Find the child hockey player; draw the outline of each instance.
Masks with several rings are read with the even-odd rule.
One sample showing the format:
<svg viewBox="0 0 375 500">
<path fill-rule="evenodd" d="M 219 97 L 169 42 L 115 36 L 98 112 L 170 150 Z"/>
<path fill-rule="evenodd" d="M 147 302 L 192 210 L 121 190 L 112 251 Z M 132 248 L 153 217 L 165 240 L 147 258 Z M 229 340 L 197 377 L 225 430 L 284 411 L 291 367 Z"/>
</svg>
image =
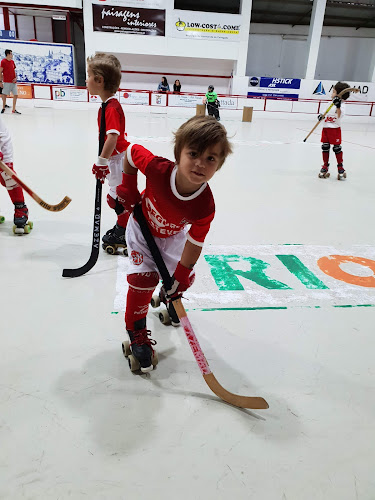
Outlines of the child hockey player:
<svg viewBox="0 0 375 500">
<path fill-rule="evenodd" d="M 322 145 L 323 165 L 318 176 L 321 178 L 326 178 L 330 175 L 328 171 L 329 165 L 329 159 L 330 145 L 333 145 L 333 150 L 336 156 L 338 172 L 338 179 L 346 178 L 346 173 L 343 167 L 343 156 L 341 144 L 341 121 L 345 111 L 345 104 L 341 103 L 349 98 L 350 92 L 344 93 L 340 99 L 337 94 L 350 87 L 347 83 L 339 82 L 334 85 L 331 95 L 334 105 L 334 107 L 324 116 L 319 113 L 318 118 L 319 121 L 324 118 L 324 122 L 323 126 L 321 139 Z"/>
<path fill-rule="evenodd" d="M 29 233 L 33 225 L 28 223 L 28 209 L 25 203 L 24 196 L 22 188 L 18 185 L 14 179 L 7 174 L 0 168 L 0 183 L 6 188 L 15 208 L 14 217 L 14 233 L 21 235 L 27 233 Z M 0 119 L 0 160 L 4 162 L 11 170 L 14 170 L 13 165 L 13 148 L 10 134 L 5 124 Z M 3 221 L 4 219 L 0 217 Z"/>
<path fill-rule="evenodd" d="M 125 230 L 129 214 L 125 212 L 123 206 L 116 200 L 116 187 L 121 184 L 123 163 L 125 151 L 129 144 L 126 139 L 125 128 L 125 117 L 122 107 L 115 96 L 121 82 L 121 65 L 119 61 L 113 54 L 97 53 L 93 56 L 87 58 L 87 78 L 86 82 L 88 90 L 91 95 L 99 95 L 105 105 L 106 138 L 103 149 L 92 169 L 93 175 L 103 183 L 106 177 L 109 184 L 109 192 L 107 196 L 108 205 L 117 213 L 117 224 L 102 237 L 104 249 L 111 247 L 115 249 L 122 247 L 126 250 Z M 102 107 L 98 113 L 98 124 L 100 129 Z"/>
<path fill-rule="evenodd" d="M 207 107 L 208 115 L 213 116 L 219 121 L 220 121 L 219 111 L 218 109 L 220 104 L 219 103 L 217 95 L 214 91 L 214 86 L 210 85 L 204 99 L 204 104 L 207 104 Z"/>
<path fill-rule="evenodd" d="M 154 155 L 142 146 L 133 144 L 128 147 L 124 163 L 123 183 L 117 188 L 117 197 L 127 210 L 132 211 L 135 205 L 141 201 L 144 214 L 170 274 L 173 275 L 171 289 L 165 291 L 169 311 L 175 322 L 179 321 L 170 300 L 180 296 L 192 284 L 194 277 L 193 268 L 201 253 L 205 238 L 215 214 L 215 206 L 211 189 L 207 183 L 222 166 L 227 156 L 232 152 L 225 128 L 210 116 L 195 116 L 183 124 L 175 133 L 174 148 L 175 162 Z M 130 348 L 134 357 L 139 361 L 142 373 L 153 370 L 152 360 L 154 340 L 150 339 L 151 332 L 146 329 L 146 317 L 153 292 L 159 281 L 159 273 L 133 214 L 129 219 L 126 232 L 130 262 L 127 279 L 129 286 L 125 316 L 126 328 L 131 342 Z M 146 188 L 142 199 L 137 187 L 137 173 L 139 169 L 146 177 Z M 185 227 L 187 224 L 192 225 L 186 235 Z"/>
</svg>

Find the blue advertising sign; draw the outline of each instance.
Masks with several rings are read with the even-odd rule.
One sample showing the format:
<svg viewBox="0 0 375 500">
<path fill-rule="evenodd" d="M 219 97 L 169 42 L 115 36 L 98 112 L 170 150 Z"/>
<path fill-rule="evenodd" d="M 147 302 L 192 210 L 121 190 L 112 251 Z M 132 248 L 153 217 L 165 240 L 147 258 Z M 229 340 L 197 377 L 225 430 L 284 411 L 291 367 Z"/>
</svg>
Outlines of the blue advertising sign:
<svg viewBox="0 0 375 500">
<path fill-rule="evenodd" d="M 249 78 L 249 85 L 251 89 L 248 92 L 248 97 L 264 97 L 273 98 L 294 99 L 298 99 L 299 95 L 295 91 L 300 89 L 301 83 L 301 79 L 290 78 L 254 77 Z M 259 83 L 255 83 L 257 79 Z"/>
<path fill-rule="evenodd" d="M 15 40 L 16 36 L 16 32 L 12 30 L 0 30 L 0 39 L 11 39 Z"/>
</svg>

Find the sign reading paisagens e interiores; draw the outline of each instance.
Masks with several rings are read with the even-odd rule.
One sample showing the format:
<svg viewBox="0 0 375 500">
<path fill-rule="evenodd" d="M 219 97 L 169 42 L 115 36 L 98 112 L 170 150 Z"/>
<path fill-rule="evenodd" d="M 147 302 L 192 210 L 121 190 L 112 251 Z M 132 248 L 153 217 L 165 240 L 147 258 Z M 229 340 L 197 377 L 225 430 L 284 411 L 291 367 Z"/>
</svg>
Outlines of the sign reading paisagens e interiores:
<svg viewBox="0 0 375 500">
<path fill-rule="evenodd" d="M 94 31 L 108 32 L 140 35 L 165 36 L 165 10 L 157 9 L 148 9 L 124 7 L 120 6 L 103 5 L 93 4 L 93 27 Z"/>
</svg>

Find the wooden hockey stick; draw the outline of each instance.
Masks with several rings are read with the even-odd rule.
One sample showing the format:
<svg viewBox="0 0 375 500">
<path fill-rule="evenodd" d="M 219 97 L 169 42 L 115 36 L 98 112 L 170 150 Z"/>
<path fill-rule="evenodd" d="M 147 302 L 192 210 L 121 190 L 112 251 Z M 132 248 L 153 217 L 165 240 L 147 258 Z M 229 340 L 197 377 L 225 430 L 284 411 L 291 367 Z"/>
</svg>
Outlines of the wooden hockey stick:
<svg viewBox="0 0 375 500">
<path fill-rule="evenodd" d="M 261 409 L 267 409 L 270 405 L 261 397 L 250 397 L 237 395 L 230 392 L 223 388 L 211 371 L 208 363 L 201 348 L 198 340 L 194 332 L 183 305 L 181 299 L 177 299 L 173 301 L 176 312 L 184 329 L 188 341 L 201 372 L 205 381 L 211 390 L 220 398 L 228 403 L 240 408 Z M 137 205 L 134 210 L 134 215 L 139 225 L 158 269 L 160 273 L 165 287 L 168 289 L 171 283 L 171 278 L 159 250 L 151 233 L 142 211 L 141 205 Z"/>
<path fill-rule="evenodd" d="M 4 171 L 7 175 L 11 177 L 16 181 L 18 185 L 22 187 L 40 206 L 49 211 L 57 212 L 61 211 L 66 208 L 71 201 L 69 197 L 65 196 L 63 200 L 59 204 L 55 205 L 51 205 L 45 202 L 24 183 L 19 178 L 16 173 L 7 166 L 4 162 L 0 160 L 0 169 Z"/>
<path fill-rule="evenodd" d="M 62 276 L 71 278 L 78 277 L 83 275 L 93 268 L 97 261 L 99 256 L 100 238 L 101 207 L 102 193 L 102 184 L 98 178 L 96 181 L 96 189 L 94 213 L 92 244 L 91 252 L 88 262 L 79 268 L 73 269 L 63 269 Z M 105 139 L 105 131 L 106 127 L 105 120 L 105 109 L 107 104 L 103 102 L 102 109 L 99 136 L 99 143 L 98 154 L 100 155 L 104 145 Z"/>
<path fill-rule="evenodd" d="M 333 100 L 322 116 L 322 119 L 318 121 L 308 134 L 303 141 L 303 142 L 307 142 L 306 141 L 318 126 L 323 120 L 323 119 L 331 109 L 334 105 Z M 359 89 L 355 88 L 347 88 L 345 89 L 339 93 L 337 97 L 341 98 L 345 93 L 350 92 L 356 93 L 359 92 Z"/>
</svg>

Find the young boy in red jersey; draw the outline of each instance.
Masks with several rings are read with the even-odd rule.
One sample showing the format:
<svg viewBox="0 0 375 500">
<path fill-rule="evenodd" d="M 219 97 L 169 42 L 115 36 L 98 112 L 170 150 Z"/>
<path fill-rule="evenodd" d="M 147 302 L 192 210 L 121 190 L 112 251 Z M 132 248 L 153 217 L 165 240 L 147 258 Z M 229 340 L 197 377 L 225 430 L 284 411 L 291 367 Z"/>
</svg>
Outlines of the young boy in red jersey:
<svg viewBox="0 0 375 500">
<path fill-rule="evenodd" d="M 346 173 L 343 167 L 343 156 L 341 144 L 341 120 L 345 113 L 345 104 L 341 103 L 349 98 L 351 92 L 344 93 L 340 99 L 337 95 L 347 88 L 351 88 L 348 84 L 343 82 L 337 82 L 332 89 L 331 97 L 333 100 L 334 106 L 323 118 L 323 115 L 318 115 L 318 120 L 324 120 L 321 139 L 322 145 L 323 165 L 318 176 L 321 178 L 329 177 L 329 159 L 330 145 L 333 145 L 333 150 L 336 156 L 338 172 L 338 179 L 346 178 Z"/>
<path fill-rule="evenodd" d="M 121 64 L 113 54 L 97 53 L 93 56 L 87 58 L 87 78 L 86 82 L 88 90 L 91 95 L 99 95 L 104 104 L 106 129 L 104 146 L 92 170 L 94 176 L 102 182 L 107 178 L 109 185 L 109 192 L 107 196 L 108 205 L 117 213 L 117 224 L 102 237 L 103 248 L 115 245 L 126 248 L 125 230 L 129 214 L 125 212 L 123 206 L 117 201 L 116 190 L 122 179 L 122 170 L 125 152 L 130 142 L 126 141 L 125 124 L 125 116 L 121 105 L 115 96 L 121 81 Z M 100 129 L 102 108 L 100 108 L 98 114 L 98 125 Z"/>
<path fill-rule="evenodd" d="M 21 187 L 17 184 L 15 180 L 6 173 L 0 169 L 0 182 L 8 191 L 8 193 L 15 207 L 14 218 L 14 234 L 20 234 L 29 233 L 32 226 L 28 224 L 28 209 L 25 203 L 23 191 Z M 13 164 L 13 148 L 10 134 L 5 124 L 0 119 L 0 160 L 4 162 L 10 169 L 14 171 Z"/>
<path fill-rule="evenodd" d="M 215 214 L 214 199 L 208 182 L 221 167 L 228 155 L 232 152 L 225 128 L 212 117 L 204 116 L 195 116 L 183 124 L 175 134 L 175 144 L 174 148 L 175 162 L 156 156 L 142 146 L 133 144 L 128 147 L 124 162 L 124 171 L 122 183 L 117 189 L 118 199 L 128 211 L 132 211 L 135 205 L 141 201 L 142 210 L 169 272 L 173 276 L 171 289 L 164 291 L 168 300 L 178 297 L 192 284 L 194 277 L 193 268 L 201 253 L 205 238 Z M 130 263 L 127 279 L 129 286 L 125 316 L 126 328 L 131 342 L 130 347 L 133 355 L 140 363 L 142 373 L 153 370 L 152 359 L 154 341 L 150 337 L 151 332 L 146 329 L 146 317 L 152 295 L 159 281 L 159 273 L 138 224 L 133 215 L 129 218 L 126 233 Z M 139 169 L 146 177 L 146 188 L 142 198 L 137 187 L 137 173 Z M 169 302 L 170 314 L 177 324 L 178 319 L 171 302 Z M 189 232 L 185 230 L 185 225 L 191 225 Z"/>
<path fill-rule="evenodd" d="M 6 103 L 6 99 L 12 92 L 13 98 L 13 106 L 12 113 L 17 114 L 22 114 L 16 110 L 16 104 L 18 96 L 17 83 L 16 65 L 13 60 L 13 55 L 12 50 L 8 49 L 5 52 L 5 58 L 1 60 L 0 67 L 0 85 L 2 88 L 2 96 L 3 105 L 1 113 L 4 113 L 6 108 L 10 108 Z"/>
</svg>

